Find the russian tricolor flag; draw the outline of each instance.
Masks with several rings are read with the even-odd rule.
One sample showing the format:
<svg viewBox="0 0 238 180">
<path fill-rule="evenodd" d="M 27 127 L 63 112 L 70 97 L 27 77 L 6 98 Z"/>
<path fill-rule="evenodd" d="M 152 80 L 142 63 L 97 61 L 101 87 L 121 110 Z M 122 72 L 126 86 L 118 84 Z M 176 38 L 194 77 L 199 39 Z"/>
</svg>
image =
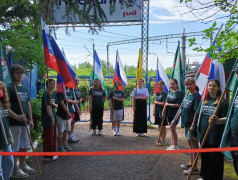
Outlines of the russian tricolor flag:
<svg viewBox="0 0 238 180">
<path fill-rule="evenodd" d="M 60 92 L 65 94 L 66 93 L 65 86 L 63 81 L 63 77 L 58 74 L 57 77 L 57 90 L 56 91 L 57 93 Z"/>
<path fill-rule="evenodd" d="M 54 70 L 60 75 L 63 77 L 63 80 L 66 86 L 74 88 L 75 86 L 73 80 L 73 79 L 76 75 L 72 68 L 70 66 L 60 49 L 57 44 L 53 37 L 49 34 L 49 30 L 45 23 L 41 19 L 42 27 L 42 34 L 44 51 L 45 61 L 46 66 Z"/>
<path fill-rule="evenodd" d="M 197 78 L 197 83 L 196 83 L 199 88 L 199 92 L 202 96 L 203 97 L 205 89 L 206 86 L 208 81 L 212 79 L 216 79 L 220 81 L 221 89 L 222 92 L 225 88 L 225 77 L 224 66 L 217 60 L 212 60 L 209 55 L 210 54 L 207 54 L 202 64 L 198 73 L 199 73 L 198 80 Z M 206 93 L 207 95 L 207 90 Z"/>
<path fill-rule="evenodd" d="M 123 90 L 123 87 L 127 85 L 128 84 L 125 72 L 119 56 L 118 49 L 116 55 L 116 60 L 115 71 L 113 77 L 113 85 L 114 83 L 114 82 L 119 81 L 121 84 L 120 88 L 118 89 Z"/>
<path fill-rule="evenodd" d="M 159 87 L 158 89 L 158 84 L 160 80 L 162 80 L 166 83 L 165 84 L 164 88 L 166 93 L 168 93 L 169 87 L 169 82 L 168 77 L 163 67 L 157 58 L 157 67 L 156 74 L 155 85 L 153 93 L 161 92 L 160 91 Z"/>
</svg>

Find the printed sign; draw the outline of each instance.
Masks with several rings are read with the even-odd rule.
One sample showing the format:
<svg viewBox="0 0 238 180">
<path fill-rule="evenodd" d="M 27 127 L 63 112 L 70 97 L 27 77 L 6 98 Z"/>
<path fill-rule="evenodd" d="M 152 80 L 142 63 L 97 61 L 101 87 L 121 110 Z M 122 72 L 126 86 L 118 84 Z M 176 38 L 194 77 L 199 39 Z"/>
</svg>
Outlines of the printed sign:
<svg viewBox="0 0 238 180">
<path fill-rule="evenodd" d="M 98 0 L 101 6 L 101 7 L 104 11 L 108 21 L 103 23 L 122 22 L 140 22 L 142 18 L 142 0 L 130 0 L 129 7 L 128 7 L 124 4 L 123 8 L 121 5 L 121 0 L 116 0 L 115 9 L 115 10 L 111 15 L 110 12 L 110 0 Z M 62 24 L 67 23 L 67 19 L 65 15 L 66 13 L 65 3 L 62 0 L 59 7 L 60 8 L 56 7 L 53 9 L 54 13 L 54 17 L 57 23 L 58 24 Z M 85 0 L 78 0 L 79 5 L 79 9 L 82 9 L 85 2 Z M 76 23 L 80 23 L 78 16 L 76 16 Z M 73 17 L 73 13 L 72 12 L 71 17 Z"/>
</svg>

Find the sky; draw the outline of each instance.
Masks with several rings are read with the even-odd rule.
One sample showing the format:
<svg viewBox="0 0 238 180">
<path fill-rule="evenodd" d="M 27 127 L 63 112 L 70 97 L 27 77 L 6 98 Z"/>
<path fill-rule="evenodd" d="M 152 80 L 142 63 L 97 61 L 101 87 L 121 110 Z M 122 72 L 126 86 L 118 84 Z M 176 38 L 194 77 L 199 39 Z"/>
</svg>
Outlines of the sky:
<svg viewBox="0 0 238 180">
<path fill-rule="evenodd" d="M 141 25 L 135 25 L 133 26 L 120 26 L 104 27 L 103 31 L 98 31 L 98 34 L 93 34 L 87 31 L 90 29 L 81 27 L 75 28 L 75 32 L 71 27 L 69 30 L 70 35 L 66 35 L 65 28 L 61 28 L 56 31 L 57 42 L 60 47 L 64 49 L 68 61 L 72 64 L 76 65 L 85 61 L 93 63 L 92 53 L 93 51 L 93 43 L 100 59 L 106 61 L 107 59 L 107 43 L 116 41 L 132 39 L 141 37 Z M 179 4 L 180 0 L 150 0 L 149 21 L 149 37 L 156 36 L 173 34 L 182 33 L 184 28 L 186 33 L 202 31 L 210 27 L 212 23 L 204 23 L 197 21 L 195 17 L 190 13 L 188 13 L 188 8 L 183 6 L 185 4 Z M 157 58 L 157 56 L 165 69 L 172 66 L 173 61 L 178 42 L 182 38 L 174 39 L 168 39 L 167 42 L 165 40 L 149 42 L 148 68 L 155 70 Z M 109 62 L 114 65 L 116 60 L 116 51 L 118 50 L 123 65 L 136 65 L 138 60 L 139 49 L 141 45 L 140 43 L 135 43 L 131 44 L 127 44 L 114 46 L 109 47 Z M 186 57 L 187 63 L 202 62 L 205 56 L 204 53 L 200 53 L 193 51 L 193 47 L 189 47 L 188 38 L 186 40 Z M 211 40 L 205 40 L 200 37 L 196 37 L 200 45 L 205 48 L 209 46 Z M 208 12 L 198 17 L 209 16 L 212 12 Z M 217 21 L 218 27 L 223 21 Z M 216 17 L 222 16 L 224 14 L 220 13 Z M 209 0 L 200 0 L 205 2 Z"/>
</svg>

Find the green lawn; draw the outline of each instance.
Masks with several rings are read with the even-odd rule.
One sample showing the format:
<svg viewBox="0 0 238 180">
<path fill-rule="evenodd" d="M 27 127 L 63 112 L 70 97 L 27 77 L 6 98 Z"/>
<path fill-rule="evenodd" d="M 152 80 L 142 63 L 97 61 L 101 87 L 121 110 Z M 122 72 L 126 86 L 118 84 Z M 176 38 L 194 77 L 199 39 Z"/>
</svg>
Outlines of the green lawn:
<svg viewBox="0 0 238 180">
<path fill-rule="evenodd" d="M 225 159 L 224 164 L 224 180 L 237 180 L 238 178 L 236 174 L 234 169 L 233 164 L 232 162 L 227 162 Z"/>
</svg>

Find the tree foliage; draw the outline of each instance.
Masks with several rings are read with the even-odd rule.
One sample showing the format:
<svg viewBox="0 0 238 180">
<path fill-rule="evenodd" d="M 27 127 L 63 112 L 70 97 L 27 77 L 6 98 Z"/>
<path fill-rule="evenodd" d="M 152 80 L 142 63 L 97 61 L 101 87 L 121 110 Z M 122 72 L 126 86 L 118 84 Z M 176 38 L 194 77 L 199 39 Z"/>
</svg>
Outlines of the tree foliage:
<svg viewBox="0 0 238 180">
<path fill-rule="evenodd" d="M 238 0 L 212 0 L 208 1 L 196 0 L 180 0 L 180 2 L 185 4 L 188 9 L 188 13 L 192 13 L 197 19 L 199 21 L 206 23 L 213 21 L 212 26 L 204 30 L 206 36 L 202 39 L 209 39 L 216 33 L 219 28 L 216 21 L 223 19 L 225 20 L 224 28 L 218 37 L 216 38 L 215 43 L 208 48 L 204 48 L 198 44 L 195 38 L 189 38 L 190 46 L 196 46 L 193 50 L 207 52 L 211 53 L 211 57 L 214 59 L 219 59 L 224 62 L 228 59 L 234 58 L 234 57 L 238 58 L 238 50 L 237 52 L 238 44 L 238 33 L 236 28 L 238 21 Z M 215 16 L 222 12 L 224 15 Z M 208 16 L 204 16 L 204 14 L 209 14 Z"/>
<path fill-rule="evenodd" d="M 41 30 L 41 26 L 40 21 L 42 16 L 49 25 L 57 23 L 52 15 L 53 8 L 58 7 L 62 2 L 66 2 L 66 12 L 65 16 L 67 20 L 67 24 L 76 24 L 76 16 L 79 16 L 81 23 L 89 25 L 89 29 L 92 33 L 97 32 L 96 26 L 100 30 L 102 27 L 102 22 L 105 22 L 107 19 L 101 7 L 101 1 L 97 0 L 83 0 L 79 1 L 71 0 L 1 0 L 0 9 L 0 24 L 4 29 L 1 33 L 3 34 L 4 42 L 7 47 L 7 52 L 14 52 L 16 59 L 26 66 L 30 71 L 33 67 L 33 65 L 37 64 L 39 65 L 40 73 L 43 75 L 45 71 L 43 54 L 42 49 Z M 116 0 L 110 0 L 111 11 L 109 12 L 113 13 L 115 9 L 115 4 Z M 121 6 L 127 5 L 130 0 L 121 0 Z M 84 2 L 83 9 L 78 9 L 79 2 Z M 94 14 L 89 14 L 91 10 Z M 66 27 L 66 33 L 68 28 Z"/>
</svg>

